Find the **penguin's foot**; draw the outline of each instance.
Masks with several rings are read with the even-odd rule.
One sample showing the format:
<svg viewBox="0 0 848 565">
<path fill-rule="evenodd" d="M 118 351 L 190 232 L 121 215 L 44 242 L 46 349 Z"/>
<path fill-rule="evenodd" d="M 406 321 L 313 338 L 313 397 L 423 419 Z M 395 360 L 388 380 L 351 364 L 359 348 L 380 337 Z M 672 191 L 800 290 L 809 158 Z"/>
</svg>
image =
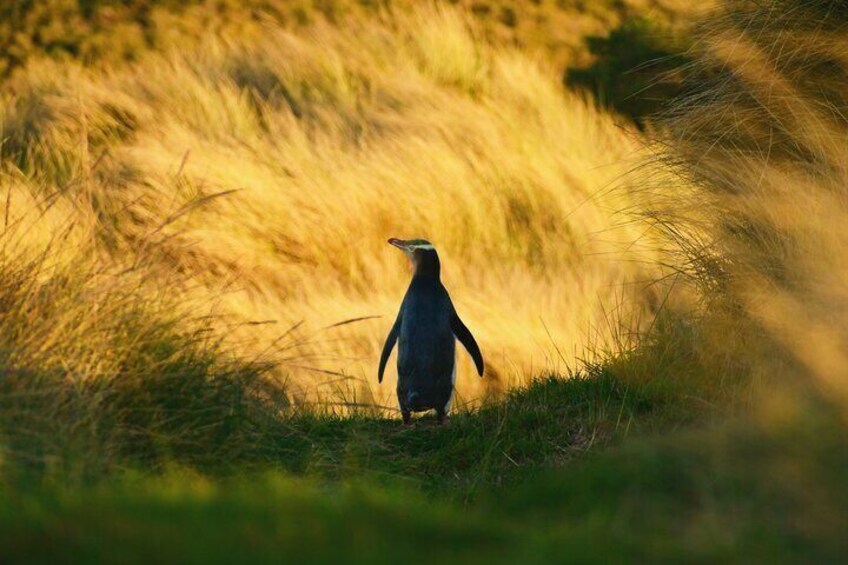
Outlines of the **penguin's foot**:
<svg viewBox="0 0 848 565">
<path fill-rule="evenodd" d="M 412 422 L 411 413 L 407 411 L 402 411 L 403 424 L 407 426 L 412 425 Z"/>
</svg>

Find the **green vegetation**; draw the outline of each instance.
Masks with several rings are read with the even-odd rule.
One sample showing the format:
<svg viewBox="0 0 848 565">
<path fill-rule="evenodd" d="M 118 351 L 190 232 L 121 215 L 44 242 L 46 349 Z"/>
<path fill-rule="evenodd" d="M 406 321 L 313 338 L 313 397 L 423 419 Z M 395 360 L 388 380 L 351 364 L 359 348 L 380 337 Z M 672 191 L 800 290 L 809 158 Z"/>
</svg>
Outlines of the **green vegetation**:
<svg viewBox="0 0 848 565">
<path fill-rule="evenodd" d="M 745 399 L 758 394 L 749 377 L 717 383 L 708 364 L 674 322 L 662 322 L 641 346 L 571 378 L 549 377 L 474 411 L 457 413 L 445 427 L 423 417 L 412 427 L 364 413 L 342 416 L 275 404 L 258 393 L 254 372 L 224 374 L 196 361 L 123 384 L 115 380 L 107 387 L 42 386 L 6 398 L 29 398 L 14 424 L 7 420 L 0 510 L 0 557 L 5 561 L 145 562 L 164 559 L 191 562 L 271 561 L 275 559 L 380 562 L 433 560 L 492 562 L 571 560 L 603 562 L 613 559 L 732 559 L 741 555 L 762 560 L 835 559 L 847 549 L 841 534 L 846 515 L 845 445 L 841 426 L 828 406 L 807 407 L 797 416 L 780 415 L 771 421 L 741 416 L 753 407 Z M 50 411 L 52 428 L 33 428 L 34 416 Z M 52 438 L 57 431 L 65 432 L 52 445 L 76 449 L 59 451 L 31 440 Z"/>
<path fill-rule="evenodd" d="M 311 463 L 301 472 L 263 471 L 209 474 L 174 465 L 161 474 L 125 472 L 108 480 L 69 487 L 63 478 L 4 486 L 0 515 L 0 557 L 7 561 L 145 562 L 164 559 L 191 562 L 271 561 L 275 559 L 372 562 L 419 561 L 524 562 L 678 559 L 836 560 L 848 550 L 844 536 L 848 483 L 843 472 L 848 459 L 841 427 L 825 417 L 767 432 L 748 421 L 654 439 L 635 440 L 586 459 L 582 454 L 606 444 L 596 418 L 613 410 L 602 420 L 620 430 L 634 415 L 602 379 L 573 382 L 552 380 L 515 395 L 502 409 L 457 417 L 445 428 L 422 423 L 408 430 L 396 423 L 359 419 L 298 419 L 288 422 L 289 435 L 278 441 L 295 445 L 294 452 L 280 461 L 292 464 L 307 452 Z M 657 410 L 646 406 L 637 409 L 636 420 Z"/>
<path fill-rule="evenodd" d="M 327 480 L 362 478 L 400 482 L 455 501 L 470 501 L 480 489 L 517 483 L 527 470 L 563 463 L 593 449 L 616 443 L 625 436 L 659 432 L 684 423 L 706 422 L 718 414 L 712 407 L 714 390 L 699 390 L 697 383 L 672 384 L 672 373 L 640 384 L 635 366 L 672 371 L 682 358 L 665 356 L 656 348 L 643 347 L 637 355 L 652 358 L 600 366 L 569 378 L 550 377 L 474 411 L 455 414 L 449 426 L 435 426 L 427 418 L 411 429 L 399 425 L 396 419 L 375 418 L 366 411 L 337 417 L 330 412 L 288 405 L 284 397 L 271 397 L 272 385 L 262 380 L 262 366 L 223 366 L 210 349 L 192 348 L 192 337 L 162 332 L 150 345 L 139 340 L 136 356 L 123 359 L 123 374 L 69 385 L 59 374 L 27 374 L 6 378 L 2 410 L 6 472 L 49 481 L 96 481 L 119 469 L 163 470 L 175 466 L 213 475 L 270 468 Z M 680 394 L 684 390 L 698 401 L 690 402 Z"/>
<path fill-rule="evenodd" d="M 456 2 L 460 7 L 408 11 L 402 2 L 70 1 L 7 3 L 0 11 L 3 93 L 0 99 L 0 220 L 0 562 L 223 562 L 306 561 L 379 562 L 842 561 L 848 553 L 848 419 L 847 252 L 848 14 L 837 0 L 731 2 L 697 28 L 698 50 L 681 56 L 681 43 L 655 41 L 676 10 L 656 16 L 654 2 L 535 2 L 524 11 L 513 0 Z M 363 324 L 396 304 L 399 266 L 374 257 L 385 231 L 431 228 L 453 253 L 457 296 L 473 296 L 488 343 L 486 380 L 457 384 L 473 400 L 441 427 L 426 417 L 405 428 L 384 404 L 387 390 L 347 385 L 356 378 L 344 371 L 306 367 L 310 382 L 295 382 L 297 366 L 340 357 L 357 359 L 368 377 L 382 328 Z M 569 83 L 595 89 L 622 113 L 639 116 L 657 107 L 641 95 L 656 88 L 660 99 L 686 91 L 663 116 L 653 158 L 613 190 L 608 184 L 651 129 L 626 129 L 578 95 L 560 91 L 555 75 L 564 47 L 553 35 L 534 35 L 573 13 L 583 14 L 590 52 L 568 57 Z M 583 344 L 584 360 L 567 359 L 559 345 L 578 307 L 616 283 L 645 279 Z M 522 359 L 536 351 L 542 334 L 559 357 L 511 381 L 503 349 Z M 685 63 L 692 72 L 666 86 L 626 68 L 659 57 L 663 76 Z M 644 241 L 655 247 L 624 267 L 597 259 Z M 298 318 L 308 314 L 339 334 L 302 335 Z M 624 324 L 630 309 L 648 311 L 647 324 Z M 525 53 L 541 47 L 545 63 L 534 65 Z M 647 19 L 622 21 L 641 5 Z M 614 176 L 600 171 L 600 162 L 615 162 Z M 292 326 L 274 327 L 271 313 Z"/>
</svg>

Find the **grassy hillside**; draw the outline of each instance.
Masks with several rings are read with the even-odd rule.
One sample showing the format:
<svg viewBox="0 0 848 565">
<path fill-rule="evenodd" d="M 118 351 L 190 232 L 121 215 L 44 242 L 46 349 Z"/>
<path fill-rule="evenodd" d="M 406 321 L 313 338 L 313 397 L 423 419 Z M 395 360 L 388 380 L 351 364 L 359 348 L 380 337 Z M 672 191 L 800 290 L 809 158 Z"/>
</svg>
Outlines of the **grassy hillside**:
<svg viewBox="0 0 848 565">
<path fill-rule="evenodd" d="M 475 35 L 492 45 L 519 49 L 534 58 L 544 59 L 569 86 L 584 89 L 603 104 L 644 125 L 649 117 L 680 91 L 682 53 L 691 47 L 690 26 L 716 3 L 712 0 L 695 3 L 678 0 L 579 1 L 570 0 L 432 0 L 431 6 L 460 9 L 475 29 Z M 263 35 L 268 25 L 298 33 L 323 23 L 344 28 L 359 19 L 385 18 L 388 14 L 409 12 L 427 4 L 410 0 L 238 0 L 135 0 L 131 2 L 111 0 L 41 0 L 9 3 L 0 8 L 0 81 L 21 71 L 29 62 L 45 58 L 61 61 L 77 61 L 96 68 L 114 67 L 137 61 L 149 52 L 196 48 L 210 38 L 227 36 L 245 39 Z"/>
<path fill-rule="evenodd" d="M 0 189 L 3 225 L 0 282 L 0 562 L 267 561 L 648 561 L 840 561 L 847 554 L 845 321 L 846 107 L 848 13 L 834 0 L 776 0 L 770 3 L 729 2 L 697 27 L 682 97 L 656 126 L 637 131 L 562 85 L 559 63 L 520 41 L 526 16 L 579 6 L 542 1 L 510 18 L 508 1 L 454 7 L 343 3 L 257 3 L 259 11 L 225 2 L 66 2 L 20 4 L 14 17 L 49 27 L 59 13 L 96 31 L 62 47 L 29 46 L 7 75 L 0 96 Z M 475 378 L 460 355 L 459 406 L 445 427 L 424 419 L 404 428 L 393 413 L 392 381 L 374 385 L 374 362 L 409 275 L 404 259 L 383 242 L 390 236 L 430 238 L 440 247 L 446 284 L 488 359 L 485 379 Z M 124 33 L 129 52 L 91 56 L 81 44 Z M 654 4 L 602 3 L 580 11 L 592 18 Z"/>
<path fill-rule="evenodd" d="M 117 0 L 41 0 L 30 2 L 7 3 L 0 10 L 0 76 L 11 74 L 31 59 L 45 56 L 62 60 L 75 59 L 98 65 L 134 61 L 144 52 L 195 42 L 209 35 L 258 32 L 266 22 L 292 30 L 304 29 L 320 21 L 342 26 L 355 17 L 373 17 L 391 11 L 404 12 L 417 4 L 409 0 L 241 0 L 136 0 L 132 2 Z M 635 16 L 645 16 L 665 23 L 684 25 L 713 2 L 694 4 L 680 0 L 644 0 L 583 2 L 578 0 L 540 0 L 529 2 L 518 0 L 442 0 L 431 3 L 437 6 L 458 6 L 473 20 L 488 42 L 498 45 L 519 47 L 543 54 L 560 67 L 585 64 L 591 60 L 582 39 L 587 36 L 599 35 Z"/>
<path fill-rule="evenodd" d="M 492 47 L 476 37 L 462 13 L 427 8 L 381 20 L 359 19 L 344 29 L 319 24 L 296 36 L 270 23 L 259 38 L 210 39 L 202 48 L 148 53 L 139 62 L 107 71 L 44 61 L 30 66 L 11 81 L 2 106 L 4 173 L 10 226 L 5 238 L 38 254 L 60 225 L 69 225 L 62 251 L 96 256 L 96 269 L 137 272 L 129 278 L 170 279 L 172 290 L 183 287 L 183 302 L 209 304 L 224 318 L 215 324 L 231 349 L 248 356 L 276 353 L 292 396 L 387 404 L 392 397 L 393 376 L 378 388 L 373 364 L 410 276 L 404 258 L 385 243 L 389 237 L 427 237 L 436 243 L 444 263 L 444 278 L 462 315 L 487 353 L 488 377 L 480 381 L 462 356 L 458 394 L 467 401 L 527 380 L 527 375 L 562 364 L 562 351 L 570 358 L 609 346 L 618 330 L 605 319 L 617 308 L 625 320 L 655 299 L 640 282 L 656 277 L 638 227 L 614 213 L 632 205 L 625 190 L 613 190 L 639 157 L 635 136 L 581 97 L 561 90 L 555 76 L 517 51 Z M 327 380 L 327 370 L 335 374 L 338 391 L 314 385 Z"/>
<path fill-rule="evenodd" d="M 765 428 L 751 420 L 649 440 L 633 438 L 641 426 L 653 422 L 668 430 L 667 404 L 640 389 L 623 389 L 607 376 L 598 375 L 585 380 L 555 380 L 536 384 L 499 407 L 457 417 L 447 428 L 430 425 L 406 429 L 394 422 L 365 419 L 296 418 L 287 422 L 276 461 L 287 471 L 250 471 L 240 463 L 236 472 L 211 473 L 172 465 L 164 474 L 126 472 L 105 482 L 68 486 L 67 476 L 50 476 L 38 486 L 20 482 L 4 488 L 0 527 L 0 555 L 7 561 L 140 562 L 163 558 L 188 562 L 274 561 L 278 560 L 380 562 L 446 560 L 452 562 L 545 562 L 556 561 L 607 562 L 611 559 L 837 560 L 845 554 L 845 449 L 841 426 L 826 416 Z M 608 444 L 612 435 L 632 437 L 626 444 L 586 458 Z"/>
<path fill-rule="evenodd" d="M 845 232 L 837 228 L 848 220 L 845 191 L 848 181 L 848 154 L 845 149 L 848 72 L 848 14 L 840 1 L 799 2 L 777 1 L 764 6 L 730 4 L 700 31 L 704 54 L 697 66 L 699 81 L 695 94 L 680 100 L 668 117 L 669 135 L 662 141 L 667 167 L 680 173 L 681 182 L 673 200 L 667 186 L 660 187 L 650 214 L 667 235 L 680 256 L 681 271 L 696 282 L 715 312 L 726 312 L 735 327 L 724 330 L 747 344 L 747 357 L 765 371 L 795 380 L 806 376 L 828 398 L 844 408 L 848 395 L 845 367 L 848 325 L 842 313 L 847 305 L 842 282 L 847 271 Z"/>
</svg>

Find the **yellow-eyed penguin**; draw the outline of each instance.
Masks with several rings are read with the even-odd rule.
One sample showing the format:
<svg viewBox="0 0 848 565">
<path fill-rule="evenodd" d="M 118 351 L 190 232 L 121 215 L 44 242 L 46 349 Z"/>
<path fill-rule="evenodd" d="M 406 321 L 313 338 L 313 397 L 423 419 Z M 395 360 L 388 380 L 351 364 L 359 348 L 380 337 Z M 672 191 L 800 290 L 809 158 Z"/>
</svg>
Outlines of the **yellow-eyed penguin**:
<svg viewBox="0 0 848 565">
<path fill-rule="evenodd" d="M 459 317 L 445 288 L 440 281 L 440 261 L 434 246 L 424 239 L 402 240 L 392 238 L 387 241 L 405 252 L 412 262 L 414 269 L 412 280 L 405 295 L 395 322 L 388 335 L 380 359 L 378 377 L 382 383 L 385 366 L 396 341 L 398 342 L 398 372 L 397 395 L 404 423 L 411 424 L 411 413 L 435 409 L 439 423 L 443 422 L 449 409 L 454 391 L 456 370 L 455 351 L 455 338 L 460 341 L 472 357 L 479 375 L 483 376 L 484 366 L 483 359 L 475 339 Z"/>
</svg>

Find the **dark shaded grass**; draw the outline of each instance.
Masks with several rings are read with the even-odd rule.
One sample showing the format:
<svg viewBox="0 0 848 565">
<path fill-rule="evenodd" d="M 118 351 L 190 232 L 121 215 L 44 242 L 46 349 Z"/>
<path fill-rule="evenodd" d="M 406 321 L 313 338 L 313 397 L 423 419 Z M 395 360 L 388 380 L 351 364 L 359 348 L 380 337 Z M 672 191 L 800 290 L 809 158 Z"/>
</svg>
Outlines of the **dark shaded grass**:
<svg viewBox="0 0 848 565">
<path fill-rule="evenodd" d="M 792 431 L 763 429 L 754 420 L 714 427 L 743 408 L 750 381 L 743 365 L 705 361 L 698 336 L 683 320 L 661 318 L 639 346 L 566 378 L 549 376 L 478 409 L 456 413 L 444 427 L 425 417 L 406 428 L 397 420 L 357 413 L 340 416 L 290 405 L 270 366 L 229 358 L 205 330 L 135 306 L 124 294 L 100 294 L 104 309 L 113 300 L 115 336 L 131 337 L 114 374 L 79 379 L 51 364 L 9 368 L 1 377 L 0 426 L 4 448 L 0 478 L 0 562 L 122 562 L 407 561 L 536 562 L 652 559 L 831 558 L 843 552 L 845 439 L 824 416 Z M 18 295 L 6 294 L 7 311 L 23 314 Z M 30 313 L 10 329 L 41 318 Z M 62 293 L 43 302 L 46 314 Z M 678 428 L 693 430 L 656 438 Z"/>
<path fill-rule="evenodd" d="M 282 434 L 276 439 L 280 448 L 280 462 L 289 471 L 336 479 L 363 477 L 388 483 L 399 482 L 462 500 L 473 495 L 481 486 L 509 484 L 518 479 L 525 468 L 557 463 L 580 455 L 597 444 L 605 444 L 624 429 L 624 423 L 643 410 L 625 398 L 625 392 L 609 378 L 577 377 L 567 380 L 552 377 L 537 382 L 525 390 L 512 393 L 501 403 L 453 416 L 447 425 L 439 426 L 429 418 L 421 418 L 411 427 L 403 427 L 399 420 L 375 419 L 357 416 L 336 418 L 311 414 L 292 416 L 281 421 Z"/>
<path fill-rule="evenodd" d="M 527 466 L 558 464 L 626 433 L 635 419 L 648 419 L 651 405 L 607 376 L 543 379 L 524 391 L 511 393 L 504 402 L 454 416 L 445 427 L 428 418 L 418 419 L 413 427 L 405 427 L 397 420 L 354 415 L 336 416 L 307 411 L 292 411 L 259 398 L 257 374 L 244 369 L 229 372 L 213 371 L 198 359 L 185 359 L 144 377 L 70 385 L 59 378 L 40 377 L 28 381 L 29 388 L 4 397 L 1 410 L 8 465 L 25 476 L 77 477 L 85 482 L 127 468 L 157 471 L 174 464 L 207 473 L 226 475 L 271 467 L 327 479 L 365 477 L 375 481 L 410 483 L 429 492 L 452 493 L 458 497 L 469 497 L 482 485 L 512 483 Z"/>
<path fill-rule="evenodd" d="M 161 294 L 135 272 L 112 273 L 92 267 L 92 261 L 83 256 L 67 265 L 56 265 L 51 249 L 31 260 L 8 253 L 0 266 L 0 442 L 3 452 L 3 474 L 41 477 L 58 476 L 85 481 L 129 466 L 155 470 L 178 454 L 187 461 L 218 458 L 253 448 L 259 426 L 252 419 L 263 414 L 257 394 L 270 386 L 271 364 L 264 360 L 244 361 L 227 354 L 213 330 L 213 318 L 201 316 L 180 302 L 179 281 L 169 295 Z"/>
<path fill-rule="evenodd" d="M 267 561 L 422 562 L 608 562 L 612 560 L 760 561 L 783 562 L 818 560 L 837 561 L 848 553 L 843 533 L 848 520 L 846 439 L 826 416 L 787 428 L 769 430 L 746 421 L 717 428 L 631 442 L 569 466 L 529 472 L 508 488 L 489 484 L 473 506 L 455 505 L 441 496 L 426 496 L 411 486 L 389 485 L 360 477 L 328 482 L 316 478 L 296 479 L 278 473 L 246 474 L 211 480 L 179 468 L 154 479 L 128 475 L 81 489 L 60 488 L 5 490 L 0 508 L 0 556 L 4 561 L 145 562 L 164 559 L 182 562 L 263 562 Z M 436 428 L 421 428 L 421 433 L 438 433 Z"/>
<path fill-rule="evenodd" d="M 122 365 L 114 375 L 75 380 L 72 375 L 47 367 L 8 371 L 0 379 L 0 433 L 5 451 L 4 476 L 82 485 L 127 469 L 156 473 L 175 465 L 214 477 L 272 469 L 328 480 L 365 479 L 387 485 L 399 485 L 461 502 L 472 501 L 482 489 L 513 485 L 530 469 L 557 467 L 633 435 L 640 436 L 717 422 L 746 401 L 744 391 L 751 387 L 740 367 L 738 379 L 712 379 L 712 370 L 730 374 L 729 366 L 706 365 L 695 350 L 695 338 L 674 321 L 658 323 L 641 345 L 565 378 L 551 375 L 475 410 L 458 411 L 444 427 L 425 416 L 407 428 L 397 419 L 373 417 L 373 411 L 352 409 L 345 415 L 289 404 L 282 381 L 269 364 L 250 363 L 226 357 L 201 328 L 187 331 L 161 324 L 136 324 L 144 337 L 132 337 L 139 347 L 125 351 Z"/>
<path fill-rule="evenodd" d="M 186 350 L 168 353 L 170 343 L 164 341 L 159 352 L 140 352 L 134 363 L 149 362 L 150 371 L 140 374 L 135 366 L 116 376 L 91 377 L 76 382 L 73 376 L 59 371 L 7 371 L 0 379 L 0 432 L 8 465 L 27 475 L 57 473 L 81 478 L 93 477 L 129 466 L 157 469 L 173 458 L 195 461 L 219 458 L 223 453 L 236 454 L 252 446 L 255 429 L 246 413 L 249 404 L 242 396 L 262 375 L 261 368 L 235 364 L 227 366 L 207 352 Z"/>
<path fill-rule="evenodd" d="M 638 17 L 628 19 L 604 36 L 590 36 L 585 38 L 587 49 L 595 57 L 590 66 L 569 66 L 563 77 L 564 84 L 569 87 L 586 89 L 600 104 L 634 120 L 641 127 L 645 127 L 652 116 L 664 109 L 668 103 L 681 95 L 684 90 L 685 70 L 691 63 L 692 56 L 686 52 L 692 47 L 692 39 L 684 33 L 658 21 Z"/>
</svg>

